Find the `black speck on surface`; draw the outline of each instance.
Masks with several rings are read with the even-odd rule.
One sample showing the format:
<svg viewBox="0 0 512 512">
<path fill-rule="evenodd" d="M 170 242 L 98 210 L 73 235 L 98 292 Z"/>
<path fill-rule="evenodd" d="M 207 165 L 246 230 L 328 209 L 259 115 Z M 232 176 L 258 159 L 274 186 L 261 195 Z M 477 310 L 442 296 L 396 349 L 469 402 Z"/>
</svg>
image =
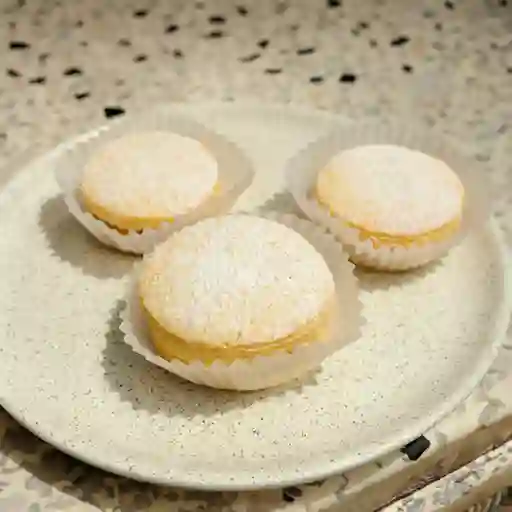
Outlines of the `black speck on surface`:
<svg viewBox="0 0 512 512">
<path fill-rule="evenodd" d="M 407 44 L 410 40 L 410 39 L 408 36 L 402 35 L 391 40 L 391 46 L 403 46 Z"/>
<path fill-rule="evenodd" d="M 216 25 L 221 25 L 226 23 L 226 20 L 224 16 L 218 15 L 213 15 L 209 17 L 209 23 Z"/>
<path fill-rule="evenodd" d="M 89 92 L 85 91 L 87 92 L 78 93 L 74 94 L 75 99 L 79 101 L 80 101 L 89 97 L 90 97 L 90 92 Z"/>
<path fill-rule="evenodd" d="M 507 69 L 507 73 L 512 74 L 512 67 L 508 67 Z"/>
<path fill-rule="evenodd" d="M 173 52 L 173 56 L 176 58 L 183 58 L 184 56 L 182 50 L 178 49 L 174 49 Z"/>
<path fill-rule="evenodd" d="M 118 106 L 111 106 L 109 107 L 105 107 L 104 110 L 104 116 L 109 119 L 112 118 L 120 116 L 125 114 L 125 110 L 122 108 Z"/>
<path fill-rule="evenodd" d="M 3 132 L 0 133 L 0 138 L 4 140 L 8 139 L 7 138 L 7 134 Z"/>
<path fill-rule="evenodd" d="M 447 0 L 444 3 L 444 5 L 447 9 L 452 10 L 456 9 L 455 8 L 455 6 L 454 2 Z"/>
<path fill-rule="evenodd" d="M 266 70 L 265 68 L 265 73 L 271 75 L 276 75 L 282 73 L 282 69 L 280 68 L 267 68 Z"/>
<path fill-rule="evenodd" d="M 138 54 L 140 55 L 136 55 L 133 59 L 133 61 L 137 63 L 139 62 L 143 62 L 147 60 L 148 59 L 147 55 L 143 54 Z"/>
<path fill-rule="evenodd" d="M 6 71 L 7 76 L 14 78 L 17 78 L 22 76 L 21 73 L 14 69 L 10 68 L 9 67 Z"/>
<path fill-rule="evenodd" d="M 240 58 L 239 59 L 240 62 L 247 63 L 252 62 L 258 59 L 261 55 L 258 53 L 254 53 Z"/>
<path fill-rule="evenodd" d="M 301 55 L 301 56 L 305 55 L 309 55 L 315 53 L 315 48 L 313 47 L 305 47 L 303 48 L 299 48 L 297 51 L 297 55 Z"/>
<path fill-rule="evenodd" d="M 403 64 L 402 66 L 402 70 L 406 73 L 412 73 L 413 71 L 413 67 L 411 65 L 407 64 Z"/>
<path fill-rule="evenodd" d="M 179 30 L 179 26 L 176 24 L 171 24 L 167 26 L 165 30 L 165 33 L 169 34 L 177 32 Z"/>
<path fill-rule="evenodd" d="M 370 39 L 369 43 L 370 45 L 370 47 L 374 48 L 378 46 L 378 42 L 374 39 Z"/>
<path fill-rule="evenodd" d="M 344 73 L 340 76 L 339 80 L 340 82 L 345 83 L 353 83 L 357 80 L 357 76 L 355 74 L 351 73 Z"/>
<path fill-rule="evenodd" d="M 28 49 L 30 48 L 30 44 L 24 41 L 14 40 L 9 42 L 9 48 L 12 50 L 21 50 Z"/>
<path fill-rule="evenodd" d="M 288 6 L 286 2 L 282 1 L 277 3 L 275 11 L 278 15 L 285 13 L 288 8 Z"/>
<path fill-rule="evenodd" d="M 319 84 L 323 82 L 324 80 L 324 78 L 323 77 L 319 75 L 315 75 L 310 77 L 310 82 L 314 84 Z"/>
<path fill-rule="evenodd" d="M 415 461 L 419 459 L 423 454 L 431 445 L 430 441 L 426 437 L 422 435 L 404 446 L 400 451 L 406 455 L 411 461 Z"/>
<path fill-rule="evenodd" d="M 241 5 L 238 5 L 236 8 L 237 11 L 240 16 L 247 16 L 248 14 L 248 10 L 245 6 Z"/>
<path fill-rule="evenodd" d="M 200 10 L 204 9 L 205 5 L 204 7 L 204 2 L 200 1 L 197 1 L 195 5 L 196 9 Z"/>
<path fill-rule="evenodd" d="M 301 497 L 303 494 L 302 490 L 299 487 L 293 486 L 291 487 L 290 487 L 283 489 L 283 493 L 287 494 L 295 498 Z"/>
<path fill-rule="evenodd" d="M 219 39 L 223 37 L 224 36 L 224 32 L 220 30 L 214 30 L 205 35 L 206 38 L 211 39 Z"/>
<path fill-rule="evenodd" d="M 38 57 L 39 62 L 41 63 L 45 63 L 48 59 L 50 57 L 50 53 L 46 52 L 42 52 Z"/>
<path fill-rule="evenodd" d="M 47 78 L 43 76 L 39 76 L 37 77 L 36 77 L 29 79 L 29 84 L 36 85 L 42 85 L 46 83 Z"/>
<path fill-rule="evenodd" d="M 480 153 L 475 155 L 476 160 L 482 162 L 486 162 L 490 161 L 490 154 Z"/>
<path fill-rule="evenodd" d="M 265 49 L 269 44 L 269 40 L 267 39 L 262 39 L 257 43 L 260 48 Z"/>
<path fill-rule="evenodd" d="M 148 10 L 144 9 L 140 9 L 135 11 L 134 10 L 133 16 L 138 18 L 142 18 L 147 16 L 148 14 Z"/>
<path fill-rule="evenodd" d="M 287 493 L 286 491 L 283 491 L 282 496 L 283 496 L 283 500 L 289 503 L 291 503 L 295 501 L 295 498 Z"/>
<path fill-rule="evenodd" d="M 330 8 L 336 8 L 342 5 L 340 0 L 327 0 L 327 7 Z"/>
<path fill-rule="evenodd" d="M 79 28 L 83 27 L 84 23 L 83 20 L 77 20 L 75 24 L 75 27 Z"/>
<path fill-rule="evenodd" d="M 442 23 L 440 22 L 436 22 L 434 26 L 435 30 L 438 31 L 442 31 L 443 27 Z"/>
<path fill-rule="evenodd" d="M 356 37 L 360 35 L 360 29 L 358 28 L 355 28 L 351 29 L 351 31 L 352 35 L 356 36 Z"/>
<path fill-rule="evenodd" d="M 507 7 L 508 5 L 508 0 L 500 0 L 499 3 L 500 6 L 503 7 Z"/>
<path fill-rule="evenodd" d="M 130 40 L 126 38 L 122 38 L 118 40 L 117 44 L 122 47 L 128 47 L 132 44 Z"/>
<path fill-rule="evenodd" d="M 63 71 L 64 76 L 75 76 L 82 75 L 83 73 L 81 69 L 77 67 L 70 67 L 66 69 Z"/>
<path fill-rule="evenodd" d="M 365 30 L 369 28 L 370 26 L 369 22 L 364 21 L 360 21 L 362 22 L 359 22 L 358 26 L 361 30 Z"/>
</svg>

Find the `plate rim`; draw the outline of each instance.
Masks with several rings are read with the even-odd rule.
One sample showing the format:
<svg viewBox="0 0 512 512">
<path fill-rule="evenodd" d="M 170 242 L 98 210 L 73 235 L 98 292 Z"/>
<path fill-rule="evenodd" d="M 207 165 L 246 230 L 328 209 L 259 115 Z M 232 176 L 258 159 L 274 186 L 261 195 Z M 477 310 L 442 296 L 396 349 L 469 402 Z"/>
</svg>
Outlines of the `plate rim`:
<svg viewBox="0 0 512 512">
<path fill-rule="evenodd" d="M 447 416 L 475 390 L 496 358 L 500 347 L 504 344 L 512 310 L 512 273 L 508 260 L 508 251 L 503 234 L 492 214 L 484 227 L 491 233 L 496 249 L 496 261 L 503 276 L 502 299 L 496 312 L 496 320 L 493 325 L 496 335 L 488 350 L 489 356 L 481 360 L 464 385 L 439 407 L 414 424 L 414 428 L 408 429 L 405 435 L 401 432 L 385 443 L 347 458 L 339 459 L 322 466 L 321 470 L 305 472 L 276 481 L 247 479 L 236 482 L 229 481 L 211 484 L 203 481 L 143 474 L 118 464 L 96 459 L 75 448 L 71 448 L 54 436 L 38 431 L 37 425 L 32 426 L 16 408 L 7 403 L 0 391 L 0 406 L 21 425 L 40 439 L 66 454 L 90 465 L 130 479 L 160 485 L 207 491 L 223 491 L 227 492 L 282 488 L 325 479 L 345 472 L 368 463 L 396 450 L 429 430 Z M 195 112 L 202 110 L 242 109 L 279 110 L 286 115 L 308 116 L 321 117 L 333 123 L 347 122 L 347 118 L 339 113 L 289 104 L 281 104 L 250 102 L 212 102 L 188 103 L 164 103 L 162 107 L 183 109 Z M 104 123 L 77 135 L 73 134 L 48 150 L 26 154 L 12 165 L 7 164 L 2 170 L 9 169 L 7 179 L 0 183 L 0 195 L 7 194 L 9 189 L 31 172 L 33 167 L 37 162 L 58 157 L 63 148 L 90 133 L 113 123 Z"/>
</svg>

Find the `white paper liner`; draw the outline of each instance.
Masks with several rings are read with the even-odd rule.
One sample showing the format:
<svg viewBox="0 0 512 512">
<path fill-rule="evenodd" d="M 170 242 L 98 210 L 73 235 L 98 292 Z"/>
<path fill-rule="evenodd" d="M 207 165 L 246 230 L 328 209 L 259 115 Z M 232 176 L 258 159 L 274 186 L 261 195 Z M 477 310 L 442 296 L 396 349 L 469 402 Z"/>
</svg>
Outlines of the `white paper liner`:
<svg viewBox="0 0 512 512">
<path fill-rule="evenodd" d="M 168 112 L 163 108 L 158 111 L 152 111 L 141 116 L 120 121 L 99 129 L 91 135 L 82 137 L 59 158 L 56 170 L 57 180 L 63 192 L 64 199 L 70 211 L 82 225 L 101 242 L 124 252 L 139 254 L 150 252 L 156 244 L 164 240 L 172 233 L 203 218 L 229 211 L 243 191 L 251 184 L 254 172 L 251 162 L 237 145 L 199 123 L 185 116 Z M 129 133 L 146 131 L 157 130 L 169 131 L 196 139 L 206 146 L 218 162 L 218 190 L 204 203 L 190 212 L 175 217 L 172 222 L 166 222 L 154 229 L 145 229 L 140 232 L 130 231 L 126 234 L 121 233 L 95 217 L 84 208 L 78 192 L 84 168 L 92 154 L 107 142 L 118 138 Z M 151 155 L 147 155 L 150 162 Z"/>
<path fill-rule="evenodd" d="M 334 277 L 336 289 L 337 302 L 332 327 L 328 336 L 322 340 L 315 340 L 310 343 L 300 345 L 291 352 L 277 351 L 271 355 L 259 356 L 252 359 L 240 359 L 230 364 L 218 360 L 208 366 L 198 360 L 188 364 L 177 360 L 169 361 L 161 357 L 154 351 L 147 329 L 147 321 L 140 303 L 140 297 L 137 290 L 137 272 L 130 285 L 127 298 L 127 306 L 122 315 L 121 330 L 124 334 L 125 341 L 136 352 L 152 363 L 189 381 L 215 388 L 238 390 L 256 390 L 275 386 L 302 376 L 320 365 L 325 358 L 359 337 L 362 321 L 358 282 L 353 272 L 354 266 L 348 261 L 348 256 L 334 237 L 312 223 L 288 214 L 267 213 L 261 216 L 278 221 L 297 231 L 305 238 L 322 254 Z"/>
<path fill-rule="evenodd" d="M 490 209 L 488 188 L 485 183 L 478 162 L 444 135 L 429 129 L 390 122 L 382 123 L 365 121 L 361 123 L 348 123 L 340 126 L 328 134 L 311 143 L 289 161 L 286 171 L 288 186 L 290 191 L 301 210 L 313 221 L 328 228 L 343 244 L 353 262 L 365 266 L 385 270 L 406 270 L 424 265 L 445 255 L 452 246 L 460 242 L 469 230 L 476 229 L 484 223 L 488 216 Z M 318 173 L 337 152 L 368 144 L 393 144 L 418 150 L 443 161 L 457 174 L 465 189 L 465 198 L 460 229 L 450 239 L 428 242 L 422 241 L 405 247 L 400 245 L 385 245 L 375 248 L 370 239 L 362 240 L 360 230 L 349 225 L 346 220 L 333 214 L 315 198 L 314 189 Z"/>
</svg>

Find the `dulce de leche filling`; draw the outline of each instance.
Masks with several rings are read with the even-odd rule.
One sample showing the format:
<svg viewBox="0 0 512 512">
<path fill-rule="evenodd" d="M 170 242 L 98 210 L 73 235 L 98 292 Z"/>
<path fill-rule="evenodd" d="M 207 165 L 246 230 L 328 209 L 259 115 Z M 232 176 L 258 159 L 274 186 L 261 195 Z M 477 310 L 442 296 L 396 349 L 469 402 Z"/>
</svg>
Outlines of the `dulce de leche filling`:
<svg viewBox="0 0 512 512">
<path fill-rule="evenodd" d="M 424 245 L 428 243 L 440 242 L 449 238 L 458 232 L 461 224 L 461 217 L 459 216 L 438 228 L 416 235 L 394 235 L 378 232 L 374 232 L 363 228 L 352 223 L 347 223 L 348 226 L 359 231 L 359 239 L 362 241 L 370 240 L 375 250 L 384 246 L 398 246 L 409 247 L 412 245 Z"/>
<path fill-rule="evenodd" d="M 157 353 L 166 360 L 178 360 L 187 363 L 198 360 L 205 364 L 210 365 L 217 360 L 230 364 L 238 359 L 250 359 L 260 356 L 268 355 L 277 350 L 281 350 L 289 352 L 293 351 L 298 345 L 323 340 L 330 333 L 333 310 L 333 306 L 330 300 L 329 305 L 314 319 L 287 337 L 275 341 L 249 344 L 208 344 L 200 342 L 193 342 L 185 340 L 169 332 L 142 306 L 147 319 L 150 338 Z"/>
<path fill-rule="evenodd" d="M 462 216 L 460 215 L 450 221 L 437 228 L 414 235 L 409 235 L 391 234 L 383 232 L 379 232 L 366 229 L 365 227 L 349 221 L 344 221 L 348 227 L 359 231 L 359 239 L 362 241 L 370 240 L 374 249 L 387 246 L 401 246 L 407 248 L 413 245 L 423 245 L 430 243 L 439 242 L 448 239 L 459 231 L 462 221 Z M 331 206 L 327 204 L 316 193 L 316 198 L 320 204 L 329 210 L 331 216 L 336 218 L 337 214 Z"/>
<path fill-rule="evenodd" d="M 107 224 L 110 228 L 115 229 L 122 234 L 126 234 L 130 231 L 135 231 L 140 232 L 145 229 L 155 229 L 164 223 L 172 223 L 175 217 L 169 216 L 157 216 L 159 215 L 144 217 L 127 215 L 116 212 L 103 205 L 99 204 L 82 190 L 80 190 L 80 197 L 86 210 L 99 220 Z M 218 182 L 212 190 L 211 196 L 196 206 L 196 208 L 200 208 L 216 194 L 220 193 L 221 187 Z"/>
</svg>

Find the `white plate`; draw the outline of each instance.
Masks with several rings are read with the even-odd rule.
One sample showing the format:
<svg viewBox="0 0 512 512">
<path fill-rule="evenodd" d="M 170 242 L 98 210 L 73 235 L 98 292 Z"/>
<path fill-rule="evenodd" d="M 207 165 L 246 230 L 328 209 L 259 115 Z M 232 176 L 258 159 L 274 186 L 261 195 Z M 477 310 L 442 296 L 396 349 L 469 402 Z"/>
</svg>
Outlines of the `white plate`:
<svg viewBox="0 0 512 512">
<path fill-rule="evenodd" d="M 30 164 L 7 185 L 0 197 L 0 392 L 2 405 L 17 419 L 42 438 L 74 456 L 111 471 L 139 479 L 168 484 L 211 489 L 241 489 L 286 485 L 316 479 L 359 465 L 400 446 L 424 432 L 465 398 L 488 369 L 507 328 L 508 314 L 502 246 L 492 225 L 471 236 L 442 262 L 416 274 L 386 275 L 360 273 L 364 311 L 368 321 L 362 338 L 327 360 L 321 370 L 303 383 L 265 392 L 238 394 L 197 387 L 148 364 L 123 343 L 117 330 L 120 301 L 134 259 L 99 246 L 66 212 L 51 171 L 62 147 Z M 191 113 L 241 144 L 254 160 L 258 173 L 254 186 L 240 199 L 239 208 L 249 208 L 264 203 L 283 187 L 283 162 L 305 143 L 333 126 L 341 118 L 323 113 L 275 107 L 221 105 L 174 107 Z M 274 207 L 294 209 L 288 195 L 281 194 L 269 201 Z"/>
</svg>

